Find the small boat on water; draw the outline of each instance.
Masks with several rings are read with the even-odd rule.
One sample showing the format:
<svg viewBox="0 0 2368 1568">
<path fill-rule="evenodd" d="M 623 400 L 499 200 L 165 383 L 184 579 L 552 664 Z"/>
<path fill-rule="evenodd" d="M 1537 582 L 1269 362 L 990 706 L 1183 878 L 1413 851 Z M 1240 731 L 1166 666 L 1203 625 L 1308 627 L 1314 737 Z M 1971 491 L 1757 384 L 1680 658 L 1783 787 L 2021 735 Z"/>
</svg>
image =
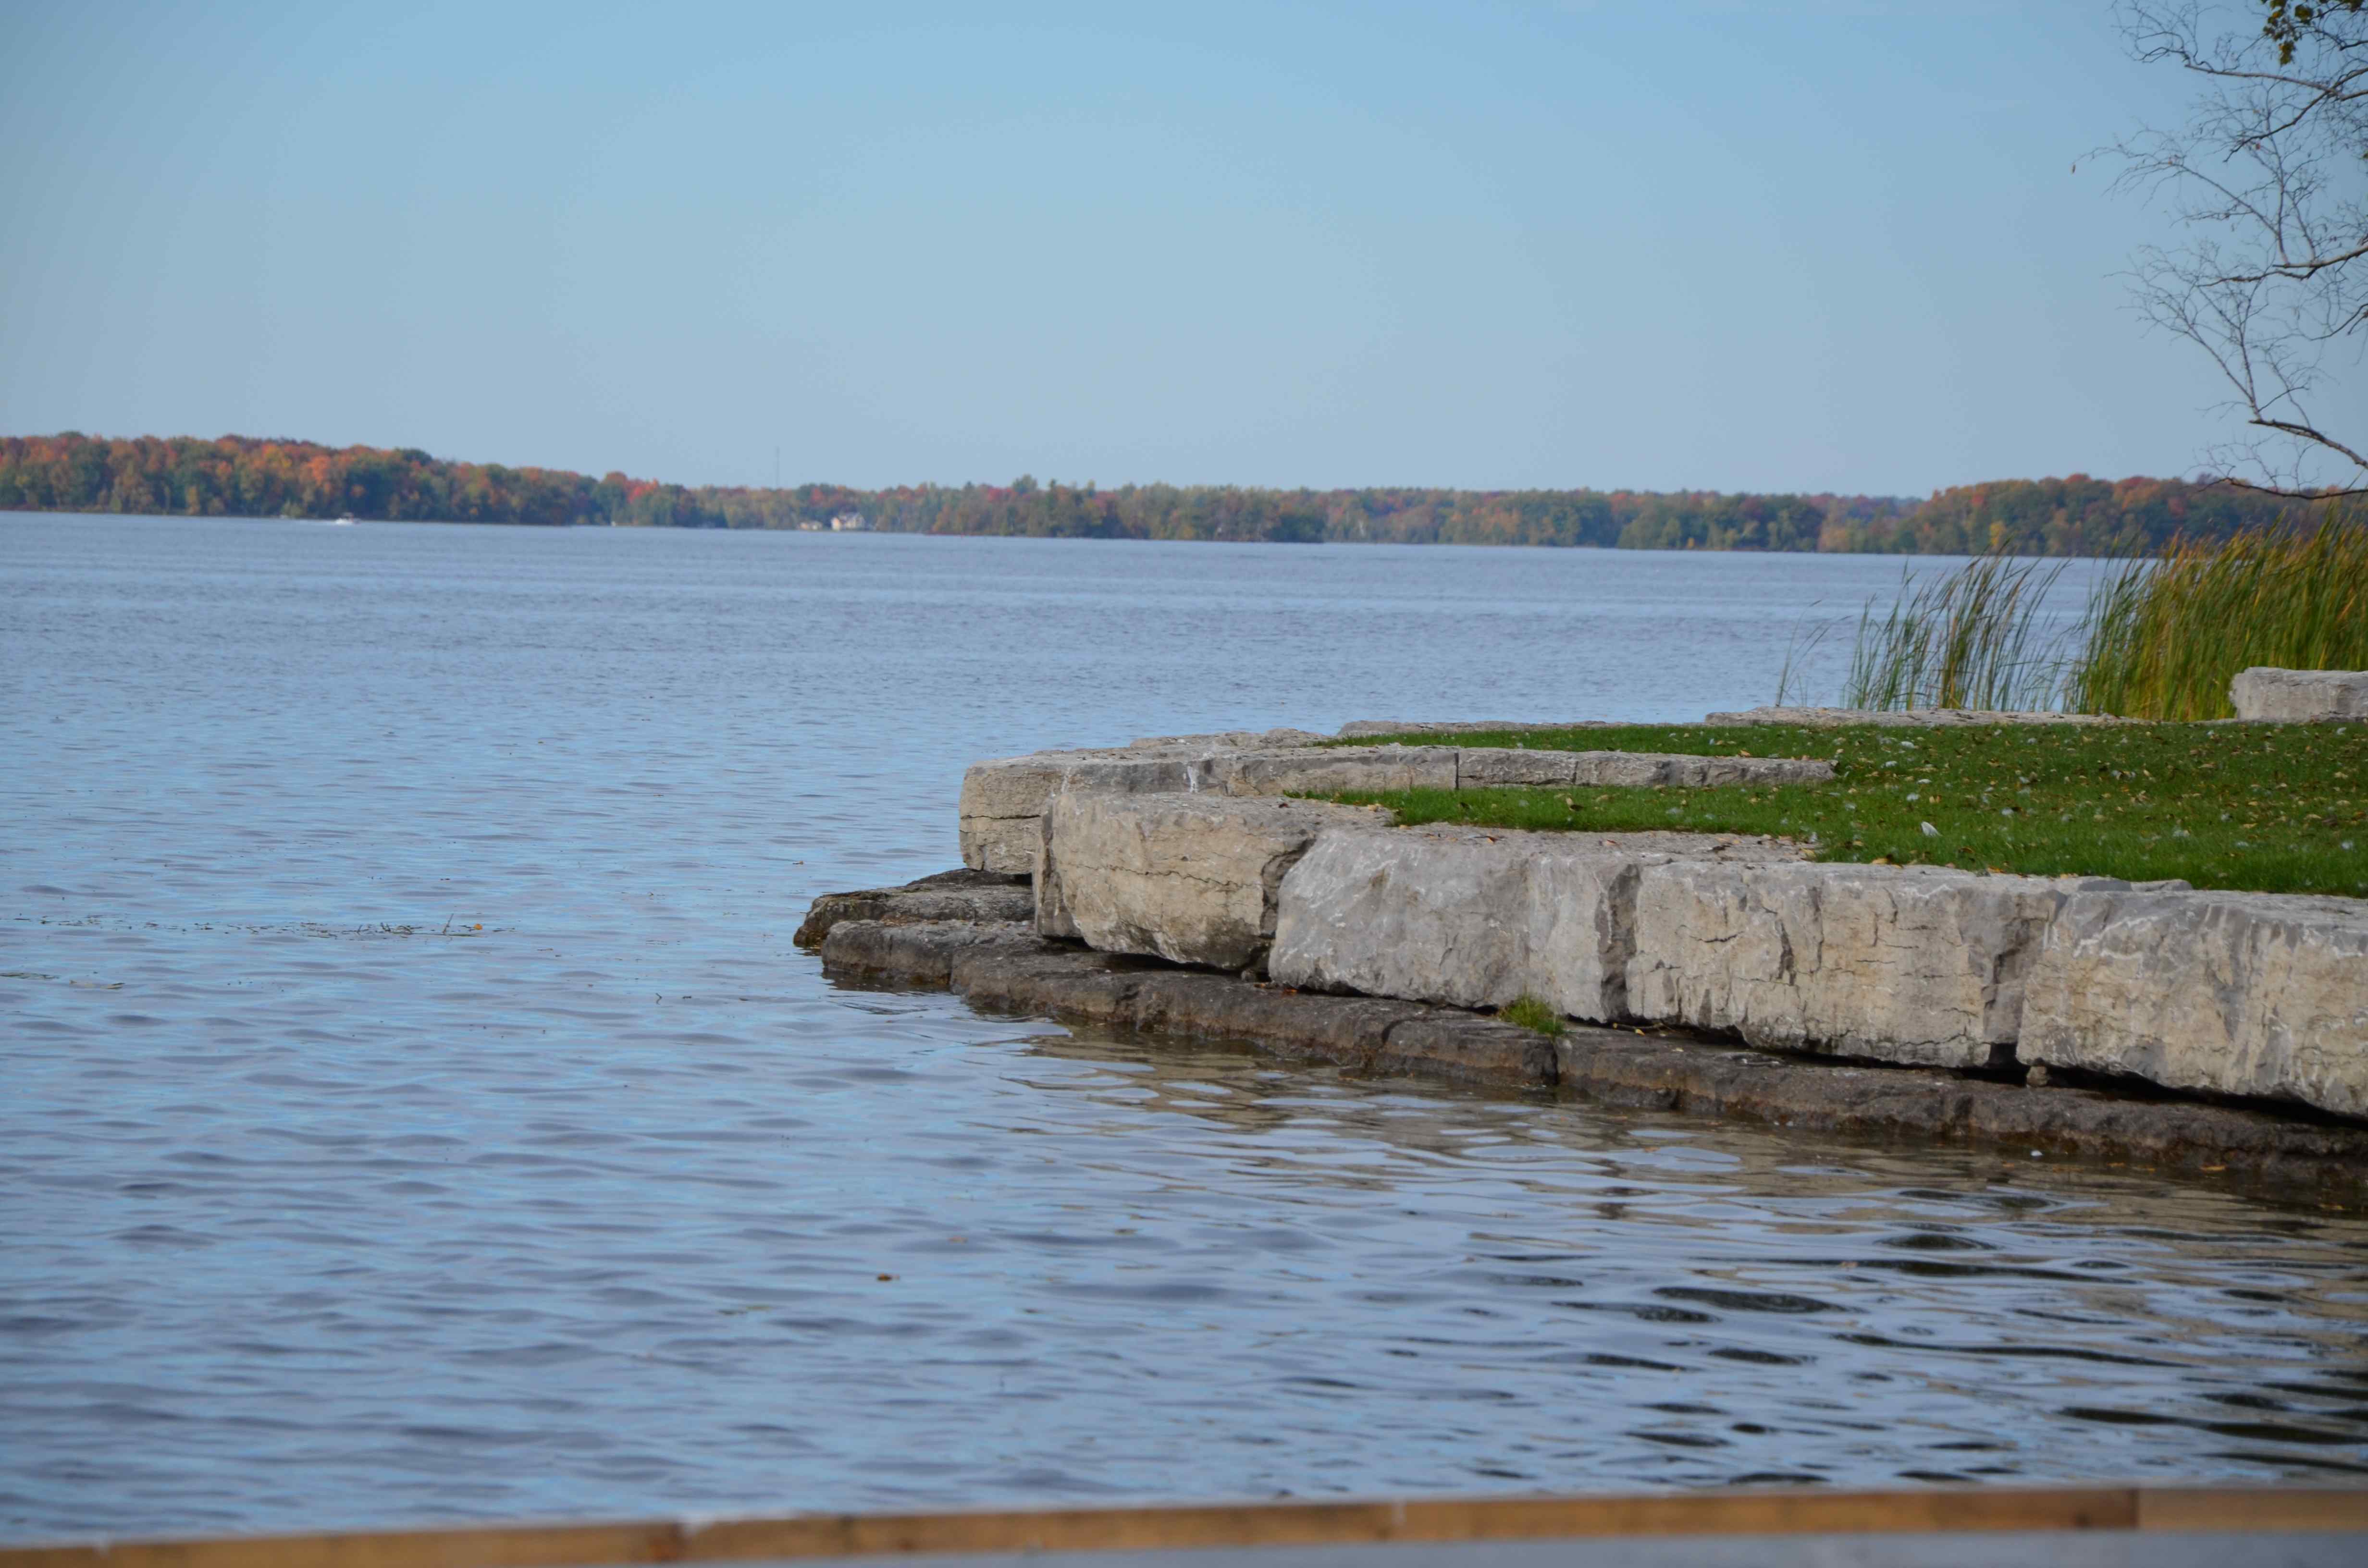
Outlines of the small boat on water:
<svg viewBox="0 0 2368 1568">
<path fill-rule="evenodd" d="M 335 526 L 347 526 L 354 525 L 358 520 L 354 515 L 347 513 L 334 519 Z"/>
</svg>

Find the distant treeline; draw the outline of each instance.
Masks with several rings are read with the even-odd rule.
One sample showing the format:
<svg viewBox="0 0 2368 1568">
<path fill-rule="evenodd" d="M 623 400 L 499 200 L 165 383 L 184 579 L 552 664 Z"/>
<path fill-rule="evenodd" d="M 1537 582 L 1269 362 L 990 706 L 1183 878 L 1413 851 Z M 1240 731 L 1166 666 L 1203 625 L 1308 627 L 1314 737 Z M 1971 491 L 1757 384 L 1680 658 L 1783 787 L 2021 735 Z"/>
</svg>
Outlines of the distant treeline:
<svg viewBox="0 0 2368 1568">
<path fill-rule="evenodd" d="M 1939 553 L 2120 554 L 2154 550 L 2176 536 L 2213 541 L 2251 526 L 2301 526 L 2313 507 L 2235 488 L 2154 479 L 2002 481 L 1941 491 L 1927 500 L 1864 496 L 1572 490 L 1486 492 L 1400 487 L 1320 491 L 1154 484 L 1107 489 L 1019 479 L 1008 485 L 911 486 L 872 491 L 821 483 L 775 489 L 674 485 L 624 476 L 442 460 L 418 449 L 334 449 L 289 439 L 97 438 L 73 433 L 0 439 L 0 509 L 603 526 L 795 528 L 858 514 L 871 529 L 943 534 L 1295 542 L 1408 542 L 1762 551 Z"/>
</svg>

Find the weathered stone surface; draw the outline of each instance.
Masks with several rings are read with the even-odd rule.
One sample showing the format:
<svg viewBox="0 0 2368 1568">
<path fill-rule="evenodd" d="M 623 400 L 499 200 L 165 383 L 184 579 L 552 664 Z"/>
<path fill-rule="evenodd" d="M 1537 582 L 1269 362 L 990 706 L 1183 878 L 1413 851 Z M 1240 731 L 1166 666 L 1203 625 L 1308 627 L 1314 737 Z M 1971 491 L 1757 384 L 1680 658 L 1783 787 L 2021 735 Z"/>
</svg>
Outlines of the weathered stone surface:
<svg viewBox="0 0 2368 1568">
<path fill-rule="evenodd" d="M 1554 1040 L 1558 1091 L 1600 1103 L 1740 1119 L 1811 1131 L 2000 1146 L 2021 1158 L 2031 1149 L 2145 1165 L 2173 1171 L 2224 1173 L 2297 1200 L 2358 1205 L 2368 1194 L 2368 1131 L 2301 1122 L 2252 1109 L 2121 1096 L 2093 1090 L 2059 1087 L 2034 1089 L 1931 1069 L 1851 1066 L 1656 1035 L 1573 1026 Z"/>
<path fill-rule="evenodd" d="M 1287 1055 L 1316 1057 L 1362 1071 L 1468 1076 L 1509 1086 L 1544 1087 L 1597 1103 L 1724 1117 L 1793 1130 L 1909 1140 L 1918 1144 L 2001 1145 L 2021 1161 L 2032 1147 L 2244 1182 L 2289 1200 L 2355 1205 L 2368 1200 L 2368 1130 L 2294 1120 L 2260 1111 L 2067 1088 L 2032 1089 L 1929 1069 L 1850 1066 L 1659 1034 L 1574 1026 L 1551 1042 L 1489 1021 L 1415 1004 L 1306 994 L 1043 940 L 1011 926 L 842 922 L 822 944 L 825 972 L 858 984 L 948 985 L 978 1006 L 1014 1014 L 1247 1040 Z M 1429 1022 L 1457 1017 L 1486 1027 L 1486 1038 Z"/>
<path fill-rule="evenodd" d="M 1173 750 L 1123 748 L 1040 753 L 976 763 L 966 769 L 958 805 L 961 850 L 966 867 L 1002 873 L 1030 873 L 1037 855 L 1042 813 L 1052 796 L 1069 790 L 1120 794 L 1192 790 L 1212 787 L 1211 768 L 1216 751 L 1187 747 Z"/>
<path fill-rule="evenodd" d="M 1307 732 L 1270 731 L 1147 738 L 1122 748 L 1048 752 L 978 762 L 965 771 L 958 809 L 961 848 L 966 866 L 1002 874 L 1032 869 L 1044 804 L 1060 793 L 1128 794 L 1206 791 L 1236 796 L 1308 795 L 1501 787 L 1759 785 L 1822 781 L 1833 776 L 1830 763 L 1813 759 L 1671 756 L 1609 752 L 1582 753 L 1429 745 L 1338 747 L 1287 744 L 1317 739 Z"/>
<path fill-rule="evenodd" d="M 1941 868 L 1814 864 L 1735 865 L 1678 860 L 1645 869 L 1636 893 L 1635 955 L 1627 965 L 1627 1005 L 1641 1018 L 1736 1032 L 1754 1044 L 1862 1056 L 1890 1062 L 1969 1068 L 2009 1060 L 2021 1025 L 2024 980 L 2066 892 L 2047 879 L 1980 875 Z"/>
<path fill-rule="evenodd" d="M 1574 782 L 1577 786 L 1689 788 L 1822 783 L 1835 777 L 1832 763 L 1824 759 L 1762 758 L 1611 752 L 1574 753 Z"/>
<path fill-rule="evenodd" d="M 2257 893 L 2126 891 L 2069 895 L 2047 935 L 2030 981 L 2019 1052 L 2023 1061 L 2136 1076 L 2171 1087 L 2294 1099 L 2347 1115 L 2368 1116 L 2368 901 Z"/>
<path fill-rule="evenodd" d="M 1212 773 L 1225 794 L 1247 797 L 1294 794 L 1322 795 L 1349 791 L 1374 792 L 1426 789 L 1453 790 L 1457 786 L 1458 752 L 1452 747 L 1428 746 L 1289 748 L 1219 755 L 1212 763 Z"/>
<path fill-rule="evenodd" d="M 1523 722 L 1490 720 L 1416 722 L 1367 720 L 1347 722 L 1336 733 L 1338 738 L 1366 738 L 1387 735 L 1467 733 L 1508 733 L 1608 727 L 1612 722 L 1602 720 L 1581 720 L 1559 722 Z"/>
<path fill-rule="evenodd" d="M 1553 1040 L 1536 1032 L 1469 1013 L 1440 1009 L 1392 1028 L 1382 1050 L 1361 1065 L 1379 1072 L 1416 1072 L 1461 1081 L 1548 1085 L 1555 1083 L 1556 1062 Z"/>
<path fill-rule="evenodd" d="M 1900 728 L 1928 728 L 1983 724 L 2113 724 L 2132 722 L 2110 716 L 2039 711 L 1925 709 L 1904 710 L 1876 710 L 1816 707 L 1770 706 L 1745 710 L 1710 713 L 1703 722 L 1708 725 L 1774 724 L 1814 727 L 1861 725 Z"/>
<path fill-rule="evenodd" d="M 1459 749 L 1455 789 L 1476 789 L 1508 787 L 1571 787 L 1577 780 L 1579 754 L 1567 751 L 1489 747 L 1471 747 Z"/>
<path fill-rule="evenodd" d="M 894 925 L 873 920 L 845 920 L 833 925 L 819 944 L 825 973 L 869 982 L 947 986 L 951 983 L 955 959 L 974 948 L 993 948 L 1014 955 L 1033 952 L 1045 946 L 1026 925 L 1012 923 L 985 924 L 950 922 Z"/>
<path fill-rule="evenodd" d="M 1281 882 L 1269 971 L 1278 983 L 1312 989 L 1417 999 L 1471 1007 L 1500 1006 L 1526 992 L 1569 1016 L 1602 1021 L 1625 1017 L 1626 962 L 1632 955 L 1635 883 L 1642 867 L 1682 855 L 1749 860 L 1798 858 L 1798 848 L 1764 839 L 1662 833 L 1607 835 L 1474 829 L 1439 825 L 1403 829 L 1357 824 L 1327 829 Z"/>
<path fill-rule="evenodd" d="M 823 894 L 816 898 L 792 939 L 799 947 L 817 947 L 835 925 L 847 920 L 870 920 L 898 924 L 943 921 L 993 922 L 1027 921 L 1033 917 L 1033 898 L 1028 877 L 963 869 L 928 876 L 898 887 Z"/>
<path fill-rule="evenodd" d="M 1312 1056 L 1360 1067 L 1372 1067 L 1384 1054 L 1394 1028 L 1433 1011 L 1413 1003 L 1367 998 L 1318 999 L 1207 971 L 1168 970 L 1141 974 L 1133 996 L 1132 1027 L 1146 1029 L 1252 1040 L 1285 1054 Z"/>
<path fill-rule="evenodd" d="M 2237 719 L 2248 721 L 2310 722 L 2368 719 L 2368 671 L 2309 671 L 2255 666 L 2240 672 L 2231 682 L 2230 696 Z"/>
<path fill-rule="evenodd" d="M 1062 793 L 1046 806 L 1036 869 L 1038 930 L 1048 936 L 1073 936 L 1101 951 L 1155 955 L 1177 962 L 1239 969 L 1263 960 L 1274 931 L 1276 895 L 1283 876 L 1324 827 L 1388 819 L 1364 808 L 1273 798 L 1235 799 L 1196 794 L 1121 795 Z"/>
<path fill-rule="evenodd" d="M 1469 1007 L 1502 1006 L 1530 987 L 1532 972 L 1529 864 L 1557 835 L 1428 826 L 1401 830 L 1383 825 L 1349 825 L 1327 829 L 1281 881 L 1269 971 L 1276 983 L 1306 989 L 1441 1002 Z"/>
<path fill-rule="evenodd" d="M 1320 733 L 1291 728 L 1280 728 L 1260 732 L 1233 731 L 1161 737 L 1144 737 L 1129 742 L 1129 749 L 1170 749 L 1190 747 L 1209 750 L 1226 749 L 1240 750 L 1297 747 L 1314 744 L 1329 738 Z"/>
</svg>

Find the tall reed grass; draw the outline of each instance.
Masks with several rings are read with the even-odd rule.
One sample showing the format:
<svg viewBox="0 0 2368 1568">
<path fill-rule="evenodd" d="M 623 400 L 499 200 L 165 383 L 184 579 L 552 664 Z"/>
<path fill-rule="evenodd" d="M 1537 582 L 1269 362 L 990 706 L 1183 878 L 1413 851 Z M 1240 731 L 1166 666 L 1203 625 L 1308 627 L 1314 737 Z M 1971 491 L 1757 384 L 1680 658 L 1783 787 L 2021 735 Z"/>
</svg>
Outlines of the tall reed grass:
<svg viewBox="0 0 2368 1568">
<path fill-rule="evenodd" d="M 2215 545 L 2176 540 L 2157 557 L 2132 562 L 2107 577 L 2093 589 L 2082 626 L 2084 647 L 2068 667 L 2062 698 L 2071 710 L 2156 720 L 2190 721 L 2230 717 L 2229 685 L 2237 672 L 2257 665 L 2303 669 L 2368 669 L 2368 517 L 2329 510 L 2311 535 L 2268 530 L 2240 534 Z"/>
<path fill-rule="evenodd" d="M 2060 638 L 2047 634 L 2042 606 L 2066 563 L 1988 556 L 1919 584 L 1904 574 L 1900 597 L 1879 620 L 1872 599 L 1862 611 L 1840 702 L 1860 709 L 2064 710 L 2151 720 L 2192 721 L 2230 717 L 2229 685 L 2236 673 L 2256 665 L 2305 669 L 2368 669 L 2368 517 L 2329 509 L 2313 533 L 2257 529 L 2214 544 L 2176 540 L 2157 554 L 2124 562 L 2096 584 L 2080 620 Z M 1795 653 L 1789 649 L 1780 687 L 1795 684 Z M 1802 653 L 1811 653 L 1827 628 L 1819 628 Z"/>
<path fill-rule="evenodd" d="M 1841 705 L 1860 709 L 1958 708 L 1989 710 L 2033 709 L 2051 705 L 2061 687 L 2063 660 L 2041 629 L 2040 613 L 2047 594 L 2068 563 L 1990 555 L 1918 585 L 1904 570 L 1901 595 L 1883 619 L 1875 620 L 1872 600 L 1861 613 Z"/>
</svg>

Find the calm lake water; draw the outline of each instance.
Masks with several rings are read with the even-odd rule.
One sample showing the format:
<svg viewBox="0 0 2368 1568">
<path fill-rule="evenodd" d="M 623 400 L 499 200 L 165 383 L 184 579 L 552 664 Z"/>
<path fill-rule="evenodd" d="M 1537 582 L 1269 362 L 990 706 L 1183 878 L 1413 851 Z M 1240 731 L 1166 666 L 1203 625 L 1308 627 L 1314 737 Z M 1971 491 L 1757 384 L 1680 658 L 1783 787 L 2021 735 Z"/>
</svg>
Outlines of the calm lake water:
<svg viewBox="0 0 2368 1568">
<path fill-rule="evenodd" d="M 1131 1040 L 975 1013 L 951 997 L 835 989 L 788 939 L 811 896 L 953 865 L 953 791 L 968 758 L 1196 729 L 1466 715 L 1679 718 L 1765 700 L 1805 608 L 1845 614 L 1898 582 L 1894 560 L 1443 549 L 1241 547 L 0 516 L 0 1537 L 281 1529 L 439 1519 L 1416 1492 L 2071 1478 L 2348 1478 L 2368 1472 L 2368 1223 L 2124 1173 L 1830 1141 L 1273 1064 L 1242 1050 Z"/>
</svg>

